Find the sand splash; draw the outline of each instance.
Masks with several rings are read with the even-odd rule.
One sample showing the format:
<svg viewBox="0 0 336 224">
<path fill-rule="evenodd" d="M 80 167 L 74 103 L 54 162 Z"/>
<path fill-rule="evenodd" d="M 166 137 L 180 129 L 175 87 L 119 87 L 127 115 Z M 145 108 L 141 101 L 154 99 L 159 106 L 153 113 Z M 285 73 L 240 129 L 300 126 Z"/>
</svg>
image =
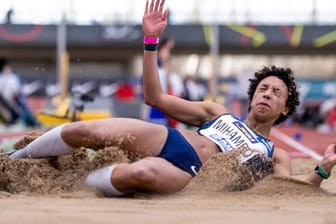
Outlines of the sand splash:
<svg viewBox="0 0 336 224">
<path fill-rule="evenodd" d="M 64 195 L 64 193 L 73 193 L 88 190 L 83 181 L 88 173 L 93 170 L 113 163 L 128 162 L 134 161 L 140 158 L 139 156 L 127 154 L 124 150 L 116 147 L 107 147 L 95 152 L 89 149 L 81 148 L 68 155 L 58 157 L 54 157 L 39 159 L 27 159 L 13 160 L 6 156 L 0 157 L 0 191 L 12 194 L 25 193 L 40 195 Z M 206 192 L 243 192 L 249 194 L 257 195 L 296 194 L 316 194 L 314 195 L 329 194 L 326 191 L 299 180 L 272 176 L 273 166 L 270 165 L 267 171 L 257 173 L 251 172 L 250 167 L 240 163 L 237 159 L 242 151 L 237 150 L 227 153 L 217 153 L 204 164 L 199 173 L 181 193 Z M 33 136 L 26 136 L 16 144 L 18 148 L 27 144 L 40 134 Z"/>
</svg>

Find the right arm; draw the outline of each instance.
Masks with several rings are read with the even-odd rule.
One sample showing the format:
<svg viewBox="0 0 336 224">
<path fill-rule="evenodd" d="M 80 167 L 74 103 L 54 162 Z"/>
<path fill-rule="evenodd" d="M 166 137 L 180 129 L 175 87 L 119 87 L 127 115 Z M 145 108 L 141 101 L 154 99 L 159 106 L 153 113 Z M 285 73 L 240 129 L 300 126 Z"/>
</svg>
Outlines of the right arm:
<svg viewBox="0 0 336 224">
<path fill-rule="evenodd" d="M 281 176 L 286 176 L 288 177 L 292 175 L 292 169 L 291 167 L 290 158 L 284 150 L 277 148 L 274 152 L 274 161 L 275 159 L 274 172 L 275 174 Z M 323 159 L 320 161 L 319 166 L 325 172 L 330 174 L 333 168 L 336 164 L 336 143 L 333 143 L 327 147 L 326 151 L 325 151 Z M 321 186 L 320 185 L 324 179 L 313 170 L 312 170 L 309 175 L 305 178 L 305 181 L 317 186 Z"/>
<path fill-rule="evenodd" d="M 165 94 L 162 89 L 159 78 L 157 63 L 158 51 L 150 51 L 144 50 L 143 69 L 143 85 L 144 99 L 146 103 L 160 110 L 169 116 L 179 121 L 190 125 L 197 126 L 206 121 L 218 116 L 223 113 L 227 112 L 226 108 L 223 105 L 212 102 L 191 102 L 175 96 Z M 163 12 L 163 7 L 165 0 L 153 0 L 149 6 L 148 1 L 147 0 L 145 12 L 143 19 L 143 27 L 144 35 L 150 37 L 159 37 L 166 27 L 167 23 L 168 12 L 167 10 Z"/>
<path fill-rule="evenodd" d="M 334 144 L 329 145 L 325 151 L 323 159 L 320 161 L 319 166 L 321 168 L 326 172 L 330 174 L 333 168 L 336 164 L 336 143 L 332 143 Z M 320 185 L 324 179 L 320 176 L 314 171 L 310 171 L 312 172 L 306 177 L 306 181 L 307 181 L 317 186 L 321 186 Z"/>
</svg>

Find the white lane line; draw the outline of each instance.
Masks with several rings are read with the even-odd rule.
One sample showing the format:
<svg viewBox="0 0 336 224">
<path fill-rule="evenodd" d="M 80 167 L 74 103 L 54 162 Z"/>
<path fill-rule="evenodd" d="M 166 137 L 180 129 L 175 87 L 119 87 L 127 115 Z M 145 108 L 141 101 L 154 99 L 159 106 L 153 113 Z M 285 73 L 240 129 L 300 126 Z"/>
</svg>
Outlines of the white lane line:
<svg viewBox="0 0 336 224">
<path fill-rule="evenodd" d="M 287 135 L 280 131 L 274 128 L 273 128 L 271 132 L 272 132 L 273 136 L 292 146 L 299 151 L 300 151 L 306 154 L 319 161 L 321 161 L 323 157 L 312 149 L 307 147 L 300 143 L 296 141 Z"/>
</svg>

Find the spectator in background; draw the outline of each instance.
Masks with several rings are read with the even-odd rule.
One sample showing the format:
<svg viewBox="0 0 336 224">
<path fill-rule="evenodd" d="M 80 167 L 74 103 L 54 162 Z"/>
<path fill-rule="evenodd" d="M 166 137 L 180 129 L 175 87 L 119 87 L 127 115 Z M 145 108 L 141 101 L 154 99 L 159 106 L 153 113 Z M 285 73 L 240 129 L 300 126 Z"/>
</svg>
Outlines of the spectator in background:
<svg viewBox="0 0 336 224">
<path fill-rule="evenodd" d="M 247 118 L 248 113 L 249 101 L 246 93 L 246 89 L 247 89 L 249 85 L 249 81 L 248 81 L 250 77 L 253 72 L 250 71 L 250 69 L 244 69 L 241 73 L 236 76 L 237 84 L 236 95 L 240 105 L 239 117 L 240 116 L 243 120 Z"/>
<path fill-rule="evenodd" d="M 329 111 L 327 119 L 327 123 L 330 128 L 331 131 L 336 131 L 336 105 L 334 108 Z"/>
<path fill-rule="evenodd" d="M 0 78 L 0 95 L 1 103 L 3 110 L 2 115 L 7 118 L 3 120 L 6 122 L 4 123 L 9 124 L 14 124 L 17 120 L 19 117 L 19 110 L 18 106 L 16 102 L 16 98 L 18 97 L 20 90 L 20 82 L 17 76 L 11 71 L 11 67 L 5 61 L 1 69 Z M 8 115 L 4 115 L 6 110 Z"/>
<path fill-rule="evenodd" d="M 12 70 L 11 66 L 6 62 L 5 62 L 2 68 L 0 76 L 0 94 L 2 105 L 7 109 L 10 114 L 10 119 L 6 122 L 9 124 L 15 124 L 20 118 L 26 126 L 31 127 L 39 126 L 39 123 L 35 119 L 27 105 L 24 97 L 21 91 L 21 85 L 20 81 L 18 77 Z"/>
<path fill-rule="evenodd" d="M 323 123 L 319 126 L 318 130 L 321 132 L 331 132 L 336 131 L 336 97 L 325 101 L 321 104 L 319 109 L 320 117 L 324 118 L 323 119 Z"/>
<path fill-rule="evenodd" d="M 207 93 L 207 89 L 205 85 L 206 84 L 203 84 L 201 79 L 199 78 L 188 76 L 190 77 L 186 77 L 184 81 L 185 87 L 185 94 L 184 98 L 191 101 L 202 101 L 206 95 Z"/>
<path fill-rule="evenodd" d="M 6 12 L 6 16 L 5 23 L 8 24 L 12 24 L 12 17 L 14 13 L 14 12 L 13 8 L 11 8 Z"/>
</svg>

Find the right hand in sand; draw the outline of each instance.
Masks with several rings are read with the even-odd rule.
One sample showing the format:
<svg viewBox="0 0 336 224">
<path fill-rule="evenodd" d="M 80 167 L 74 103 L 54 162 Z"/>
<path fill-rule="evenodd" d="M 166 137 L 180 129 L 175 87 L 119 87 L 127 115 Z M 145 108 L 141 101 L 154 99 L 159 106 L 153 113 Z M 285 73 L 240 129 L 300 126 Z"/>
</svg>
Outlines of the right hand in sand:
<svg viewBox="0 0 336 224">
<path fill-rule="evenodd" d="M 332 169 L 336 164 L 336 142 L 330 145 L 329 145 L 325 151 L 324 156 L 320 164 L 320 165 L 325 171 L 330 173 Z"/>
<path fill-rule="evenodd" d="M 149 2 L 151 0 L 147 0 L 142 24 L 143 31 L 145 36 L 152 37 L 159 37 L 161 34 L 165 29 L 167 25 L 168 12 L 166 9 L 163 13 L 163 11 L 165 0 L 153 0 Z"/>
</svg>

